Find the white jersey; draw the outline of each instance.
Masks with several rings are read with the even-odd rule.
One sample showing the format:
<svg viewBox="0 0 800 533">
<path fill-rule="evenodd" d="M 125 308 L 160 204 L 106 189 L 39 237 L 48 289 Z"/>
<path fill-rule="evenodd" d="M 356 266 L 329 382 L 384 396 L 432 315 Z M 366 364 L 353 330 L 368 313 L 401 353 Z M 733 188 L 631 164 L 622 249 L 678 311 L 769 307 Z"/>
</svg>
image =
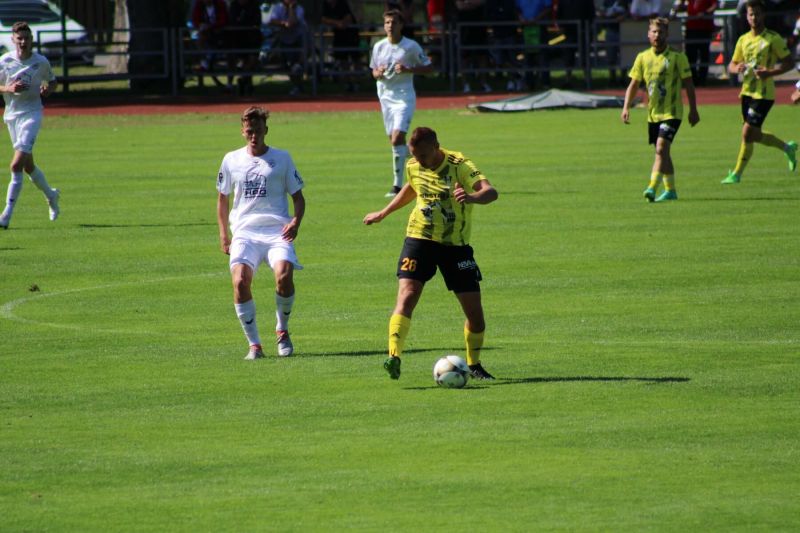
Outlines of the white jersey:
<svg viewBox="0 0 800 533">
<path fill-rule="evenodd" d="M 4 119 L 8 120 L 29 112 L 40 111 L 43 107 L 40 95 L 40 89 L 43 83 L 53 82 L 56 78 L 47 59 L 34 51 L 28 59 L 22 60 L 18 59 L 16 51 L 11 51 L 0 56 L 0 85 L 7 85 L 16 80 L 22 80 L 25 84 L 25 88 L 18 94 L 3 93 L 5 104 Z"/>
<path fill-rule="evenodd" d="M 395 65 L 400 64 L 410 67 L 425 66 L 432 64 L 430 58 L 426 56 L 419 44 L 414 40 L 403 37 L 398 43 L 392 44 L 387 37 L 376 43 L 373 47 L 370 62 L 370 68 L 374 69 L 384 65 L 386 69 L 383 77 L 377 80 L 377 88 L 378 96 L 382 98 L 383 94 L 396 96 L 406 94 L 413 98 L 415 96 L 413 82 L 413 74 L 407 72 L 395 73 Z"/>
<path fill-rule="evenodd" d="M 225 154 L 218 176 L 217 189 L 219 193 L 229 196 L 233 193 L 233 202 L 229 217 L 229 221 L 233 236 L 257 240 L 261 236 L 274 233 L 291 221 L 287 197 L 303 189 L 303 181 L 288 151 L 271 147 L 261 156 L 251 156 L 245 147 Z"/>
</svg>

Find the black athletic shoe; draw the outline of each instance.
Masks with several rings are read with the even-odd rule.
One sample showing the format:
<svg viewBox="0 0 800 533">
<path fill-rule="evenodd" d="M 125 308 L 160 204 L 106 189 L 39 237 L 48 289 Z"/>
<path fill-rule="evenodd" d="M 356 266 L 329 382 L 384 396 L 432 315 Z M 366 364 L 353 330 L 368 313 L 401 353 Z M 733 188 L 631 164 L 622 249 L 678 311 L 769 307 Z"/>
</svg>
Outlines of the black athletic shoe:
<svg viewBox="0 0 800 533">
<path fill-rule="evenodd" d="M 473 365 L 469 365 L 470 374 L 473 379 L 484 380 L 494 380 L 495 378 L 484 369 L 480 363 Z"/>
</svg>

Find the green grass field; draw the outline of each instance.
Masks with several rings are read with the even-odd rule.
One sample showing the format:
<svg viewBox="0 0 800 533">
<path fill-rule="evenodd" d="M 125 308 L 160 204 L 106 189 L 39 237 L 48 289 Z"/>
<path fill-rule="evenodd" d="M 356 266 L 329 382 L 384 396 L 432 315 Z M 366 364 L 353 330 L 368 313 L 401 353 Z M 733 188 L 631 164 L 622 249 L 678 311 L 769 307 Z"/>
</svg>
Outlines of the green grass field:
<svg viewBox="0 0 800 533">
<path fill-rule="evenodd" d="M 705 107 L 696 129 L 684 124 L 673 147 L 680 201 L 649 206 L 641 197 L 652 163 L 643 110 L 633 112 L 633 126 L 621 125 L 618 110 L 478 115 L 460 111 L 418 111 L 413 124 L 437 128 L 443 146 L 463 151 L 477 163 L 501 193 L 496 203 L 475 208 L 473 243 L 481 269 L 488 327 L 483 362 L 500 379 L 454 391 L 435 387 L 430 368 L 443 353 L 463 353 L 461 311 L 438 277 L 429 284 L 414 317 L 400 381 L 390 381 L 382 368 L 388 319 L 397 289 L 394 271 L 405 228 L 406 210 L 371 228 L 360 223 L 365 213 L 383 207 L 390 178 L 390 154 L 378 113 L 273 114 L 267 142 L 291 151 L 306 181 L 307 214 L 296 247 L 306 269 L 296 275 L 297 299 L 291 324 L 297 357 L 245 362 L 246 344 L 234 314 L 226 257 L 218 250 L 214 180 L 223 154 L 242 145 L 237 115 L 48 118 L 36 145 L 36 160 L 62 194 L 62 216 L 51 224 L 41 193 L 27 180 L 10 229 L 0 233 L 0 530 L 5 531 L 463 531 L 591 530 L 596 531 L 797 531 L 800 527 L 800 359 L 800 236 L 800 174 L 789 174 L 782 154 L 759 146 L 741 185 L 718 185 L 736 158 L 740 125 L 737 107 Z M 262 334 L 268 338 L 274 323 L 271 273 L 263 268 L 254 287 Z M 799 137 L 800 109 L 779 105 L 772 111 L 767 128 L 786 138 Z M 8 141 L 1 141 L 2 157 L 10 160 Z"/>
</svg>

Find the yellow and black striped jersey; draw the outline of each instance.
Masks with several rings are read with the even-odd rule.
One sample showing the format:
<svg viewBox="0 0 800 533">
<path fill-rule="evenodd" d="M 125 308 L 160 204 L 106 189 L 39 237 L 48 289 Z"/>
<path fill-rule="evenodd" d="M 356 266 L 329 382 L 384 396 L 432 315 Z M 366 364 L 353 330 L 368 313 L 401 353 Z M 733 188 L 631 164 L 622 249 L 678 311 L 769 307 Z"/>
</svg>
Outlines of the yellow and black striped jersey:
<svg viewBox="0 0 800 533">
<path fill-rule="evenodd" d="M 731 61 L 738 63 L 744 63 L 747 67 L 744 73 L 742 89 L 739 95 L 748 96 L 757 99 L 775 100 L 775 84 L 773 76 L 762 80 L 756 77 L 754 69 L 758 67 L 772 68 L 777 62 L 781 61 L 790 54 L 785 40 L 777 33 L 768 29 L 766 29 L 756 36 L 752 31 L 743 34 L 738 40 Z"/>
<path fill-rule="evenodd" d="M 683 86 L 683 80 L 691 77 L 691 71 L 686 54 L 667 47 L 663 52 L 657 53 L 653 47 L 638 54 L 629 74 L 632 79 L 645 82 L 648 94 L 648 122 L 659 122 L 670 119 L 682 119 L 683 113 L 683 107 L 681 91 Z"/>
<path fill-rule="evenodd" d="M 406 233 L 408 237 L 431 240 L 447 245 L 465 245 L 469 243 L 471 228 L 471 216 L 472 204 L 459 204 L 452 195 L 457 183 L 469 193 L 473 191 L 474 184 L 486 178 L 473 162 L 459 152 L 442 149 L 445 156 L 438 168 L 432 170 L 424 168 L 413 157 L 408 160 L 405 171 L 407 181 L 416 193 L 416 204 L 410 215 Z"/>
</svg>

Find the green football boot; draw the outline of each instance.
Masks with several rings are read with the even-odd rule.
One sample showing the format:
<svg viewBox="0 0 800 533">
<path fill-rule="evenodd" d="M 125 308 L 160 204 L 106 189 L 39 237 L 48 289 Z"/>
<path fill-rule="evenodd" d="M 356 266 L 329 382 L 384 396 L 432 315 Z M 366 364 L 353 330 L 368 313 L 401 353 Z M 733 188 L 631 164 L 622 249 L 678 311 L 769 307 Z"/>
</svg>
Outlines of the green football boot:
<svg viewBox="0 0 800 533">
<path fill-rule="evenodd" d="M 388 357 L 384 362 L 383 366 L 388 373 L 391 379 L 397 380 L 400 376 L 401 372 L 401 361 L 399 357 Z"/>
<path fill-rule="evenodd" d="M 654 202 L 662 202 L 666 201 L 677 200 L 678 198 L 677 192 L 674 190 L 667 190 L 662 193 Z"/>
<path fill-rule="evenodd" d="M 786 142 L 786 148 L 787 148 L 784 152 L 787 158 L 788 162 L 789 170 L 793 172 L 797 166 L 797 153 L 798 147 L 797 143 L 793 141 Z"/>
<path fill-rule="evenodd" d="M 740 182 L 741 177 L 733 172 L 729 170 L 729 172 L 725 179 L 721 180 L 721 184 L 735 184 Z"/>
<path fill-rule="evenodd" d="M 652 188 L 648 187 L 648 188 L 644 190 L 643 195 L 645 199 L 649 202 L 651 202 L 651 203 L 655 201 L 655 190 Z"/>
</svg>

